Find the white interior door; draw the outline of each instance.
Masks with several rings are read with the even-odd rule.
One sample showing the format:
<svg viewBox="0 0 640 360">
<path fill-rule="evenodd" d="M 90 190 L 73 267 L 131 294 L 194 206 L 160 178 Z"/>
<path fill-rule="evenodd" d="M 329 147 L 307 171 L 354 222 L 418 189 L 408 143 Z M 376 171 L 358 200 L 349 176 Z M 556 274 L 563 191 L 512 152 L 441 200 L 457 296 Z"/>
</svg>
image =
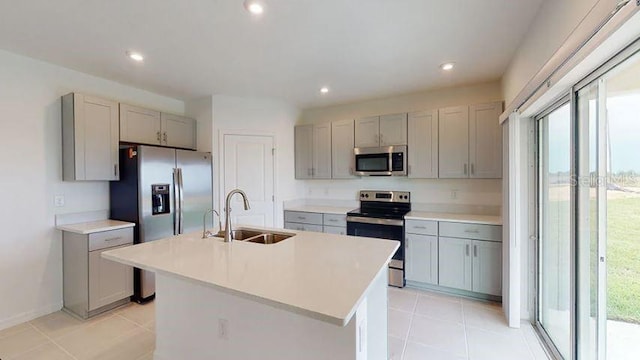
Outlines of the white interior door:
<svg viewBox="0 0 640 360">
<path fill-rule="evenodd" d="M 234 226 L 239 225 L 237 224 L 274 227 L 274 140 L 272 136 L 254 135 L 241 135 L 225 134 L 223 138 L 223 149 L 221 169 L 221 180 L 222 191 L 220 195 L 221 209 L 224 209 L 226 196 L 233 189 L 243 190 L 247 195 L 251 208 L 245 212 L 240 194 L 235 195 L 231 203 L 231 219 Z"/>
</svg>

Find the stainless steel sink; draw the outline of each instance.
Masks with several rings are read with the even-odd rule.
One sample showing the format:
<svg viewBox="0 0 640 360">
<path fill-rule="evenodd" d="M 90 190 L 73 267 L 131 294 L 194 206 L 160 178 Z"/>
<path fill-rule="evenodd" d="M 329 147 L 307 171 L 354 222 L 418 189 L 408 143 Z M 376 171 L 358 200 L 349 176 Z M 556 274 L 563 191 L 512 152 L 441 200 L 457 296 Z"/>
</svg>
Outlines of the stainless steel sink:
<svg viewBox="0 0 640 360">
<path fill-rule="evenodd" d="M 287 239 L 295 235 L 290 233 L 282 233 L 268 232 L 252 229 L 239 229 L 233 231 L 233 237 L 234 241 L 239 241 L 256 243 L 268 245 L 269 244 L 274 244 Z M 224 238 L 224 231 L 221 231 L 216 234 L 216 237 Z"/>
<path fill-rule="evenodd" d="M 274 244 L 287 239 L 293 236 L 293 234 L 271 233 L 264 233 L 252 238 L 246 240 L 246 241 L 255 243 L 266 244 Z"/>
<path fill-rule="evenodd" d="M 262 234 L 264 233 L 261 231 L 251 230 L 239 229 L 237 230 L 233 230 L 233 238 L 234 240 L 243 241 Z M 220 237 L 224 239 L 225 233 L 224 231 L 219 231 L 216 235 L 216 237 Z"/>
</svg>

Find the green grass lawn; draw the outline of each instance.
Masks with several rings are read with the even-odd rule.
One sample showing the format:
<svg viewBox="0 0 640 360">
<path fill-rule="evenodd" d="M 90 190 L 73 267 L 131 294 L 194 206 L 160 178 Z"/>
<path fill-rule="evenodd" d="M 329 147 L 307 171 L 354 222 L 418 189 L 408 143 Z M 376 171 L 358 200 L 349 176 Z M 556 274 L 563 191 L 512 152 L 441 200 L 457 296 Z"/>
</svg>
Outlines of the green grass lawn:
<svg viewBox="0 0 640 360">
<path fill-rule="evenodd" d="M 607 209 L 608 226 L 607 235 L 608 239 L 607 250 L 607 275 L 608 289 L 607 310 L 609 319 L 619 320 L 629 322 L 640 323 L 640 198 L 622 198 L 620 199 L 609 199 Z"/>
</svg>

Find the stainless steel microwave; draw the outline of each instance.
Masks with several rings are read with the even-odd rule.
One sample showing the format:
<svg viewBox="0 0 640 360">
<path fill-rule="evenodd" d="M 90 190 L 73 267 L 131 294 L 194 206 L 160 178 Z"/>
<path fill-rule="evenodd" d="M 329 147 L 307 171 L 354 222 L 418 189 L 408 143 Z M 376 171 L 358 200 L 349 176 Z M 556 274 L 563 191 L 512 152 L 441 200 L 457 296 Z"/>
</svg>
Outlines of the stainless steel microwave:
<svg viewBox="0 0 640 360">
<path fill-rule="evenodd" d="M 407 146 L 388 146 L 386 147 L 354 148 L 355 164 L 355 174 L 362 176 L 407 176 Z"/>
</svg>

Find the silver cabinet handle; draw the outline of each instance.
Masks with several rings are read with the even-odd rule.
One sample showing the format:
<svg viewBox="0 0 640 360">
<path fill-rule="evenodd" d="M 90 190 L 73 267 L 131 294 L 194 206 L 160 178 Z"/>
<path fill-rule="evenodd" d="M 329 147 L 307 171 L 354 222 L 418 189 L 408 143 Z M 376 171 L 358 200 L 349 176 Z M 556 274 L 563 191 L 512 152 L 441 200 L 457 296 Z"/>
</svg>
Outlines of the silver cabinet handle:
<svg viewBox="0 0 640 360">
<path fill-rule="evenodd" d="M 328 219 L 329 222 L 336 222 L 339 220 L 335 219 Z"/>
<path fill-rule="evenodd" d="M 156 134 L 157 136 L 157 141 L 161 143 L 161 132 L 159 131 L 158 130 Z"/>
<path fill-rule="evenodd" d="M 166 145 L 168 143 L 167 138 L 167 134 L 165 131 L 163 134 L 163 140 Z"/>
<path fill-rule="evenodd" d="M 112 237 L 114 238 L 110 238 L 104 239 L 105 242 L 109 242 L 119 240 L 123 238 L 121 237 Z"/>
<path fill-rule="evenodd" d="M 118 164 L 114 164 L 114 177 L 117 177 L 118 175 Z"/>
<path fill-rule="evenodd" d="M 306 217 L 300 216 L 296 217 L 300 220 L 306 220 Z"/>
<path fill-rule="evenodd" d="M 380 135 L 380 145 L 384 145 L 384 138 L 382 132 Z"/>
<path fill-rule="evenodd" d="M 473 175 L 475 172 L 474 168 L 474 164 L 472 162 L 471 167 L 471 174 Z"/>
<path fill-rule="evenodd" d="M 476 245 L 474 245 L 474 257 L 477 257 L 478 255 L 478 246 Z"/>
<path fill-rule="evenodd" d="M 424 226 L 414 226 L 414 228 L 419 229 L 426 229 L 426 227 Z"/>
<path fill-rule="evenodd" d="M 464 167 L 464 175 L 467 175 L 468 171 L 467 166 L 468 166 L 465 162 Z"/>
<path fill-rule="evenodd" d="M 470 250 L 470 245 L 468 244 L 466 244 L 466 256 L 469 256 Z"/>
<path fill-rule="evenodd" d="M 468 229 L 463 231 L 466 233 L 477 234 L 481 233 L 480 232 L 480 231 L 476 229 L 474 230 Z"/>
</svg>

